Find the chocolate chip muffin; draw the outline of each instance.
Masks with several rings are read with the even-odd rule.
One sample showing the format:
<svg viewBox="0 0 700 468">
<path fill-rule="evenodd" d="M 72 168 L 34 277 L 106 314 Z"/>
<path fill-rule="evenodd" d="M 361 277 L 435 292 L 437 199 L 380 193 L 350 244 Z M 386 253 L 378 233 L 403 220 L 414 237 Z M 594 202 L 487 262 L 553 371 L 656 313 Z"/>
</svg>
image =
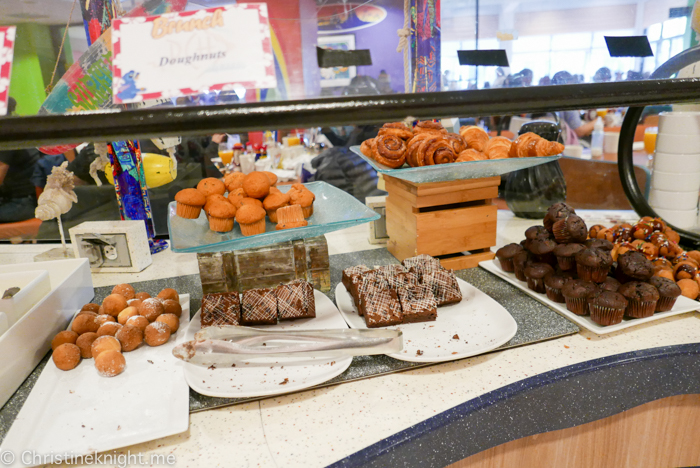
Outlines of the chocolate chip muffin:
<svg viewBox="0 0 700 468">
<path fill-rule="evenodd" d="M 545 263 L 552 265 L 556 265 L 556 258 L 553 253 L 553 252 L 557 245 L 555 241 L 551 239 L 535 239 L 530 242 L 528 249 L 533 256 L 536 262 Z"/>
<path fill-rule="evenodd" d="M 586 247 L 582 244 L 578 243 L 570 243 L 566 244 L 560 244 L 556 246 L 553 252 L 557 260 L 557 264 L 561 270 L 566 271 L 575 270 L 576 268 L 575 255 Z"/>
<path fill-rule="evenodd" d="M 614 247 L 613 243 L 607 240 L 603 239 L 589 239 L 584 242 L 585 246 L 589 248 L 595 248 L 610 251 L 612 251 Z"/>
<path fill-rule="evenodd" d="M 588 310 L 587 301 L 589 296 L 595 293 L 598 289 L 595 283 L 581 279 L 573 279 L 565 283 L 562 292 L 568 310 L 578 315 L 588 315 Z"/>
<path fill-rule="evenodd" d="M 628 300 L 628 306 L 624 315 L 634 318 L 643 318 L 653 316 L 657 303 L 660 296 L 658 290 L 650 284 L 641 282 L 629 282 L 622 285 L 618 291 L 621 294 Z"/>
<path fill-rule="evenodd" d="M 544 279 L 547 274 L 554 271 L 551 265 L 544 263 L 532 263 L 526 267 L 524 272 L 529 290 L 530 289 L 536 292 L 544 294 L 546 292 L 545 288 Z"/>
<path fill-rule="evenodd" d="M 514 272 L 514 267 L 513 260 L 516 254 L 523 251 L 523 247 L 519 244 L 511 243 L 497 250 L 496 255 L 502 269 L 507 272 Z"/>
<path fill-rule="evenodd" d="M 585 281 L 592 281 L 596 283 L 604 282 L 613 263 L 610 252 L 600 249 L 590 248 L 586 248 L 575 255 L 578 276 Z"/>
<path fill-rule="evenodd" d="M 544 218 L 543 223 L 545 228 L 550 232 L 552 232 L 554 223 L 560 219 L 564 219 L 570 215 L 575 214 L 575 210 L 570 206 L 565 203 L 561 202 L 560 203 L 556 203 L 550 206 Z"/>
<path fill-rule="evenodd" d="M 517 279 L 521 281 L 526 281 L 525 273 L 524 272 L 526 267 L 532 262 L 532 256 L 528 251 L 524 250 L 516 254 L 513 259 L 514 273 Z"/>
<path fill-rule="evenodd" d="M 603 326 L 607 326 L 617 324 L 622 321 L 628 302 L 624 296 L 616 292 L 608 291 L 603 291 L 592 299 L 589 306 L 591 319 L 596 323 Z"/>
<path fill-rule="evenodd" d="M 673 307 L 677 299 L 681 294 L 681 289 L 676 282 L 669 279 L 658 276 L 653 276 L 648 282 L 657 289 L 659 296 L 656 307 L 655 312 L 663 312 L 670 311 Z"/>
<path fill-rule="evenodd" d="M 564 303 L 565 300 L 562 294 L 562 289 L 566 282 L 573 279 L 573 274 L 566 272 L 549 272 L 544 279 L 546 296 L 551 300 L 558 303 Z"/>
<path fill-rule="evenodd" d="M 578 243 L 583 242 L 587 239 L 588 233 L 587 227 L 583 219 L 576 215 L 571 214 L 567 218 L 556 221 L 553 225 L 552 230 L 555 238 L 558 243 Z"/>
<path fill-rule="evenodd" d="M 615 272 L 618 280 L 622 283 L 633 281 L 647 281 L 652 277 L 654 269 L 652 262 L 646 258 L 642 252 L 638 251 L 630 250 L 618 256 L 617 260 L 618 264 Z"/>
</svg>

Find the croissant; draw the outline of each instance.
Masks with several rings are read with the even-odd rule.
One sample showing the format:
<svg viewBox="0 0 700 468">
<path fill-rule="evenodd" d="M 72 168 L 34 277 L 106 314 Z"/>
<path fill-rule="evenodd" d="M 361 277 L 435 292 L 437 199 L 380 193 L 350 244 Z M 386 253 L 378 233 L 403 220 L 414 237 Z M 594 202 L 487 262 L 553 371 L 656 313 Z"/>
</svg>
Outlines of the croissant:
<svg viewBox="0 0 700 468">
<path fill-rule="evenodd" d="M 512 144 L 510 152 L 510 157 L 552 156 L 559 154 L 564 150 L 564 145 L 560 143 L 549 141 L 542 137 L 532 132 L 528 132 L 518 137 Z"/>
<path fill-rule="evenodd" d="M 393 169 L 401 167 L 406 162 L 406 144 L 404 140 L 394 135 L 385 135 L 387 134 L 376 137 L 372 146 L 372 158 L 378 162 Z"/>
<path fill-rule="evenodd" d="M 422 121 L 417 123 L 413 130 L 414 134 L 427 133 L 431 133 L 437 135 L 441 135 L 447 133 L 447 131 L 440 123 L 431 121 Z"/>
<path fill-rule="evenodd" d="M 488 158 L 484 153 L 472 148 L 469 148 L 459 153 L 457 158 L 455 162 L 465 162 L 472 161 L 487 160 Z"/>
<path fill-rule="evenodd" d="M 537 139 L 542 137 L 532 132 L 528 132 L 521 135 L 515 140 L 512 143 L 509 153 L 509 157 L 513 158 L 520 157 L 528 157 L 528 144 L 534 141 L 535 143 Z"/>
<path fill-rule="evenodd" d="M 510 151 L 512 142 L 508 138 L 504 137 L 492 137 L 488 142 L 484 150 L 485 155 L 490 159 L 504 159 L 509 157 L 509 151 Z"/>
<path fill-rule="evenodd" d="M 360 150 L 362 154 L 368 157 L 372 157 L 372 145 L 374 142 L 374 138 L 370 138 L 362 142 L 361 147 L 360 145 Z"/>
<path fill-rule="evenodd" d="M 394 123 L 387 123 L 379 130 L 378 135 L 393 135 L 404 140 L 408 140 L 413 137 L 413 133 L 411 129 L 402 122 L 396 122 Z"/>
<path fill-rule="evenodd" d="M 462 126 L 459 131 L 460 136 L 463 138 L 469 148 L 472 148 L 478 151 L 483 152 L 489 140 L 488 134 L 481 128 L 477 126 Z"/>
<path fill-rule="evenodd" d="M 454 133 L 447 133 L 444 137 L 452 146 L 456 155 L 467 149 L 467 145 L 463 138 L 459 135 Z"/>
</svg>

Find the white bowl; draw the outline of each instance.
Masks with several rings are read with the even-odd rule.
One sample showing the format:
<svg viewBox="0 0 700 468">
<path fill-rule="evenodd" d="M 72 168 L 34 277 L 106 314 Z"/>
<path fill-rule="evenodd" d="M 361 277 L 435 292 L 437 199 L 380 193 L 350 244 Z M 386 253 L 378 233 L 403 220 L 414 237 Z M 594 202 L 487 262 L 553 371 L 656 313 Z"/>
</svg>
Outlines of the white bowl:
<svg viewBox="0 0 700 468">
<path fill-rule="evenodd" d="M 671 135 L 695 135 L 700 134 L 700 112 L 663 112 L 659 114 L 658 132 Z"/>
<path fill-rule="evenodd" d="M 700 133 L 694 134 L 687 134 L 677 135 L 659 132 L 657 136 L 656 145 L 656 151 L 660 153 L 683 154 L 687 154 L 700 153 Z"/>
<path fill-rule="evenodd" d="M 665 172 L 654 170 L 651 176 L 651 188 L 662 190 L 688 192 L 700 192 L 700 172 L 676 173 Z"/>
<path fill-rule="evenodd" d="M 697 223 L 698 213 L 696 209 L 690 210 L 673 210 L 658 208 L 654 208 L 657 214 L 673 226 L 683 229 L 693 229 Z"/>
<path fill-rule="evenodd" d="M 697 209 L 698 201 L 698 191 L 682 192 L 674 191 L 670 191 L 651 189 L 649 196 L 649 203 L 653 208 L 683 210 L 692 210 Z"/>
<path fill-rule="evenodd" d="M 700 153 L 692 154 L 671 154 L 657 151 L 654 156 L 653 167 L 655 171 L 680 174 L 683 173 L 696 173 L 700 172 Z"/>
</svg>

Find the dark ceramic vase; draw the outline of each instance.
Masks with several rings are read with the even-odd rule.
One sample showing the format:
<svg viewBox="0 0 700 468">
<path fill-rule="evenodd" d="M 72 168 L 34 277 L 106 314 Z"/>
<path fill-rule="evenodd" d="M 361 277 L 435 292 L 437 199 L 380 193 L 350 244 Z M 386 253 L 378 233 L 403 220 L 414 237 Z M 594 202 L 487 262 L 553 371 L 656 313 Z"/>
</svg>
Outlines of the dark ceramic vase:
<svg viewBox="0 0 700 468">
<path fill-rule="evenodd" d="M 517 171 L 512 172 L 508 175 L 503 192 L 503 196 L 509 208 L 518 217 L 534 219 L 542 219 L 551 205 L 558 202 L 564 202 L 566 198 L 566 184 L 563 173 L 558 161 L 548 163 Z M 544 121 L 535 121 L 524 124 L 518 134 L 533 132 L 550 141 L 559 141 L 560 127 L 555 123 Z"/>
</svg>

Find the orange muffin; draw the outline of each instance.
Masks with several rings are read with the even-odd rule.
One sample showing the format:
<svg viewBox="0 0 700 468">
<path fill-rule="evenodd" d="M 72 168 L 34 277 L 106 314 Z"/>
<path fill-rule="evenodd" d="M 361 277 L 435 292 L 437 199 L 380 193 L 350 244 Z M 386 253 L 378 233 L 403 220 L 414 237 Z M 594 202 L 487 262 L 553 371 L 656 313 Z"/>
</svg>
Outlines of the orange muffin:
<svg viewBox="0 0 700 468">
<path fill-rule="evenodd" d="M 271 193 L 263 200 L 263 206 L 271 222 L 276 223 L 278 222 L 277 214 L 276 213 L 278 209 L 283 207 L 289 205 L 290 198 L 287 194 L 281 193 Z"/>
<path fill-rule="evenodd" d="M 309 224 L 305 221 L 303 215 L 303 211 L 300 205 L 295 204 L 287 206 L 278 209 L 277 213 L 278 223 L 275 230 L 281 230 L 305 226 Z"/>
<path fill-rule="evenodd" d="M 238 209 L 241 205 L 240 204 L 241 200 L 247 197 L 245 191 L 242 187 L 233 190 L 228 194 L 227 198 L 230 203 Z"/>
<path fill-rule="evenodd" d="M 268 178 L 270 182 L 271 186 L 273 186 L 277 183 L 278 179 L 278 177 L 273 173 L 269 171 L 263 171 L 263 172 Z"/>
<path fill-rule="evenodd" d="M 302 209 L 304 218 L 309 218 L 313 213 L 313 203 L 315 199 L 315 195 L 307 189 L 300 190 L 293 187 L 288 193 L 291 199 L 290 203 L 300 205 Z"/>
<path fill-rule="evenodd" d="M 245 204 L 236 213 L 235 219 L 240 225 L 242 234 L 245 236 L 249 236 L 264 233 L 265 231 L 265 217 L 266 213 L 264 209 L 253 204 Z"/>
<path fill-rule="evenodd" d="M 206 178 L 200 181 L 197 186 L 197 190 L 199 191 L 207 197 L 207 196 L 215 194 L 223 195 L 226 191 L 226 187 L 222 181 L 218 179 L 210 177 L 211 178 Z"/>
<path fill-rule="evenodd" d="M 269 179 L 265 173 L 259 172 L 252 172 L 245 177 L 243 181 L 243 188 L 249 197 L 260 199 L 264 198 L 268 195 L 271 184 Z"/>
<path fill-rule="evenodd" d="M 203 208 L 205 214 L 209 215 L 209 210 L 214 204 L 219 202 L 223 202 L 230 205 L 229 201 L 226 197 L 222 195 L 214 194 L 215 195 L 210 195 L 205 199 L 207 200 Z"/>
<path fill-rule="evenodd" d="M 233 172 L 226 175 L 224 179 L 224 183 L 226 188 L 229 193 L 234 191 L 235 189 L 242 188 L 243 184 L 243 180 L 246 176 L 241 172 Z"/>
<path fill-rule="evenodd" d="M 235 207 L 226 201 L 223 202 L 219 201 L 214 203 L 210 206 L 209 213 L 209 226 L 212 231 L 219 232 L 230 232 L 233 228 L 235 215 L 237 211 Z"/>
<path fill-rule="evenodd" d="M 275 193 L 281 193 L 281 192 L 277 187 L 273 186 L 271 186 L 270 189 L 270 194 Z"/>
<path fill-rule="evenodd" d="M 206 204 L 206 197 L 202 193 L 195 189 L 188 188 L 180 191 L 176 194 L 175 199 L 177 203 L 176 208 L 176 214 L 180 217 L 188 219 L 197 219 L 203 206 Z"/>
<path fill-rule="evenodd" d="M 258 199 L 247 197 L 241 200 L 239 204 L 240 206 L 247 205 L 253 205 L 262 208 L 264 207 L 262 201 Z"/>
</svg>

